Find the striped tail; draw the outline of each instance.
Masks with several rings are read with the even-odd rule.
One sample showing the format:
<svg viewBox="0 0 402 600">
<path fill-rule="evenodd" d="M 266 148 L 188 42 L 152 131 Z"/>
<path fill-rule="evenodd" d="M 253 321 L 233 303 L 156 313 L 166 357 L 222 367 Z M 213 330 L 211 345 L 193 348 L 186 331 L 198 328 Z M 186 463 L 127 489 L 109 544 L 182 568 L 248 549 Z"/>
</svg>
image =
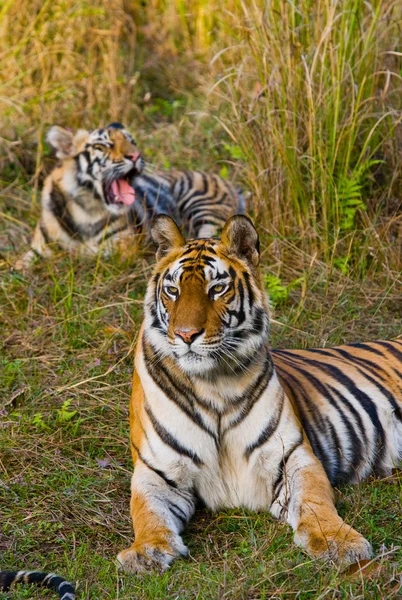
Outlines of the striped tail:
<svg viewBox="0 0 402 600">
<path fill-rule="evenodd" d="M 19 583 L 24 584 L 34 584 L 51 589 L 58 593 L 60 600 L 75 600 L 75 590 L 73 585 L 58 575 L 52 573 L 29 571 L 20 571 L 16 572 L 0 571 L 0 591 L 6 591 L 10 590 L 11 586 Z"/>
</svg>

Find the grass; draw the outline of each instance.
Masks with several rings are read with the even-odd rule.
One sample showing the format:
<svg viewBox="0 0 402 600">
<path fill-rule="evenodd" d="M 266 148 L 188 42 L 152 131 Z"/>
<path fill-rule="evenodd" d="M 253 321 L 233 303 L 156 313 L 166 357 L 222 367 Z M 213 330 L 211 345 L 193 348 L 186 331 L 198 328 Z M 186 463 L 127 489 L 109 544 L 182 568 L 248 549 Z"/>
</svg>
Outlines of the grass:
<svg viewBox="0 0 402 600">
<path fill-rule="evenodd" d="M 257 3 L 227 2 L 224 9 L 213 1 L 153 0 L 140 10 L 131 10 L 126 2 L 33 2 L 23 10 L 20 0 L 11 0 L 0 7 L 0 102 L 2 111 L 0 205 L 0 321 L 2 335 L 0 357 L 0 568 L 37 568 L 58 571 L 77 583 L 77 598 L 135 599 L 391 598 L 400 596 L 402 561 L 402 481 L 400 475 L 381 481 L 372 480 L 337 491 L 340 514 L 372 541 L 378 559 L 377 572 L 357 580 L 334 568 L 311 560 L 293 545 L 291 530 L 267 515 L 235 510 L 213 514 L 200 508 L 185 534 L 191 557 L 176 562 L 168 573 L 137 578 L 119 574 L 114 561 L 117 552 L 132 542 L 129 514 L 129 483 L 132 466 L 128 443 L 128 405 L 135 339 L 141 321 L 142 299 L 154 258 L 148 247 L 134 258 L 87 261 L 60 254 L 50 261 L 37 263 L 26 276 L 10 273 L 9 266 L 25 248 L 38 215 L 38 196 L 43 176 L 54 164 L 43 139 L 50 123 L 89 127 L 120 119 L 132 129 L 148 161 L 157 165 L 212 169 L 238 181 L 253 195 L 248 203 L 261 231 L 264 280 L 273 304 L 271 336 L 274 347 L 319 346 L 401 335 L 402 248 L 399 131 L 401 68 L 397 33 L 401 15 L 397 2 L 269 2 L 263 19 Z M 45 592 L 19 589 L 12 598 L 44 598 Z"/>
<path fill-rule="evenodd" d="M 52 261 L 37 264 L 26 277 L 4 273 L 0 302 L 3 320 L 1 453 L 0 522 L 1 567 L 15 568 L 23 566 L 59 571 L 78 584 L 78 598 L 161 598 L 367 598 L 398 597 L 402 564 L 401 534 L 402 524 L 402 481 L 400 476 L 344 488 L 337 493 L 340 513 L 372 541 L 376 555 L 384 554 L 379 572 L 372 578 L 352 580 L 333 567 L 312 561 L 293 545 L 290 528 L 273 520 L 268 514 L 252 514 L 239 509 L 215 514 L 199 509 L 184 537 L 190 549 L 190 559 L 177 561 L 168 573 L 137 578 L 119 574 L 114 563 L 117 552 L 131 542 L 132 534 L 129 512 L 131 461 L 128 442 L 128 404 L 133 357 L 132 352 L 141 317 L 141 301 L 153 256 L 147 251 L 132 262 L 102 261 L 94 278 L 94 262 L 86 262 L 61 255 Z M 336 271 L 329 280 L 325 264 L 313 264 L 306 282 L 289 288 L 287 298 L 279 298 L 273 315 L 272 334 L 274 346 L 321 345 L 381 336 L 390 337 L 400 334 L 400 321 L 396 309 L 401 299 L 391 286 L 386 290 L 356 283 Z M 292 268 L 279 268 L 266 238 L 263 266 L 265 274 L 280 273 L 283 288 L 295 278 Z M 14 598 L 44 598 L 44 591 L 16 590 Z M 297 249 L 286 248 L 289 264 L 301 261 Z"/>
</svg>

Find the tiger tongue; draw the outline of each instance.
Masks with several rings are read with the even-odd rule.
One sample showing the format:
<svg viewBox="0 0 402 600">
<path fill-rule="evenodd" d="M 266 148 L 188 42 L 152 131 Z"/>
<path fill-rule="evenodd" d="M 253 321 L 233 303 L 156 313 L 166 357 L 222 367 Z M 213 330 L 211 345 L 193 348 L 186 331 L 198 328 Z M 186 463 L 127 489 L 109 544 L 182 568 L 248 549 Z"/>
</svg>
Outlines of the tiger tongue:
<svg viewBox="0 0 402 600">
<path fill-rule="evenodd" d="M 135 198 L 135 194 L 134 189 L 130 186 L 126 180 L 122 179 L 119 179 L 112 182 L 111 186 L 111 190 L 115 198 L 116 202 L 120 202 L 128 206 L 134 203 Z"/>
</svg>

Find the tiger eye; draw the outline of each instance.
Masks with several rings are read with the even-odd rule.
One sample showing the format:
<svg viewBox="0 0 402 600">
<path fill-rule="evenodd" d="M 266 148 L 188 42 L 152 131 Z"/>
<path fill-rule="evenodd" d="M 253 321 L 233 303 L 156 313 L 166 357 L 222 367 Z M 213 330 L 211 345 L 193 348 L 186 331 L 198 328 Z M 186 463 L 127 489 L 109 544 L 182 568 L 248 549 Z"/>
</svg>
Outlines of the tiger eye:
<svg viewBox="0 0 402 600">
<path fill-rule="evenodd" d="M 217 284 L 211 288 L 211 291 L 214 293 L 218 293 L 222 292 L 225 288 L 225 287 L 227 287 L 222 284 Z"/>
<path fill-rule="evenodd" d="M 168 293 L 172 295 L 177 295 L 178 293 L 178 289 L 176 287 L 170 286 L 168 286 L 165 288 Z"/>
</svg>

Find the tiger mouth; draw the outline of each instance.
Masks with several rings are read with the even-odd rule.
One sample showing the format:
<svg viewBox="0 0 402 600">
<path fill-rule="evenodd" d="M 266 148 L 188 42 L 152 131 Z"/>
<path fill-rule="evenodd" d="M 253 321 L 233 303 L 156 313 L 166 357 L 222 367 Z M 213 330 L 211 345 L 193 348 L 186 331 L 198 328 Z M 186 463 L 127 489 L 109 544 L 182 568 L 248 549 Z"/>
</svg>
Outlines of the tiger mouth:
<svg viewBox="0 0 402 600">
<path fill-rule="evenodd" d="M 131 171 L 122 178 L 118 178 L 107 184 L 103 184 L 104 193 L 106 204 L 111 205 L 115 205 L 122 204 L 126 206 L 131 206 L 135 200 L 135 191 L 131 184 L 131 181 L 133 173 Z"/>
</svg>

